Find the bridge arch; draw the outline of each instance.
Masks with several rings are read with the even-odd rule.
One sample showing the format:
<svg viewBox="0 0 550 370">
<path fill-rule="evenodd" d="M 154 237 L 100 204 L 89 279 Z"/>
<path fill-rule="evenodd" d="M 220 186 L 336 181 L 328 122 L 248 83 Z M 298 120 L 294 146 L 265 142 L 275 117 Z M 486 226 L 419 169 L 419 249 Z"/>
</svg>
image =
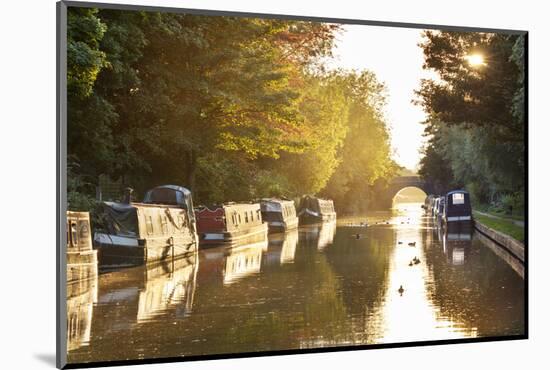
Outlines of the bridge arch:
<svg viewBox="0 0 550 370">
<path fill-rule="evenodd" d="M 397 192 L 392 198 L 392 207 L 394 208 L 396 204 L 401 203 L 412 203 L 423 202 L 428 195 L 425 191 L 415 186 L 407 186 L 397 191 Z"/>
<path fill-rule="evenodd" d="M 380 195 L 382 202 L 381 202 L 385 207 L 390 208 L 392 207 L 394 197 L 402 190 L 406 188 L 411 187 L 417 188 L 423 191 L 427 195 L 434 193 L 434 188 L 432 184 L 419 176 L 399 176 L 392 179 L 389 183 L 385 190 Z"/>
</svg>

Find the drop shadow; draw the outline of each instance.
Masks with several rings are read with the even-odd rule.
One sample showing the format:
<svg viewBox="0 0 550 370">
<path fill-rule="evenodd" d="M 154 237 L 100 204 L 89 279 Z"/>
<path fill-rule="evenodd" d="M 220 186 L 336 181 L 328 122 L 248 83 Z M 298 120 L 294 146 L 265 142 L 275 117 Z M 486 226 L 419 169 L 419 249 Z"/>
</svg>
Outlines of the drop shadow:
<svg viewBox="0 0 550 370">
<path fill-rule="evenodd" d="M 56 356 L 55 354 L 47 353 L 43 353 L 41 354 L 34 354 L 34 357 L 44 363 L 53 367 L 56 367 Z"/>
</svg>

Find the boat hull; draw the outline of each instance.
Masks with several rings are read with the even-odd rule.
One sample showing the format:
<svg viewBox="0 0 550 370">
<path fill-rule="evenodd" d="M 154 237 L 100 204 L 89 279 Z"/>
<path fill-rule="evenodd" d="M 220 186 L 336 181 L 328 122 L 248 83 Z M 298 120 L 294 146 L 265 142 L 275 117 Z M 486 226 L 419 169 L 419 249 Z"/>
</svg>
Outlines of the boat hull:
<svg viewBox="0 0 550 370">
<path fill-rule="evenodd" d="M 141 264 L 162 261 L 175 258 L 185 257 L 197 252 L 197 247 L 195 242 L 189 237 L 179 237 L 140 239 L 107 234 L 97 232 L 94 237 L 94 241 L 99 251 L 99 260 L 101 265 L 120 266 Z"/>
<path fill-rule="evenodd" d="M 315 212 L 310 212 L 306 211 L 301 214 L 299 219 L 301 224 L 311 224 L 318 223 L 335 221 L 336 219 L 336 213 L 324 213 L 320 214 Z"/>
<path fill-rule="evenodd" d="M 274 233 L 285 232 L 289 230 L 292 230 L 297 228 L 299 224 L 299 220 L 298 216 L 293 218 L 289 218 L 283 221 L 274 221 L 268 222 L 268 232 L 270 233 Z"/>
<path fill-rule="evenodd" d="M 262 241 L 267 238 L 268 226 L 265 222 L 261 224 L 248 228 L 235 231 L 215 231 L 203 232 L 199 234 L 199 242 L 200 248 L 206 248 L 220 246 L 220 245 L 227 246 L 239 246 Z"/>
</svg>

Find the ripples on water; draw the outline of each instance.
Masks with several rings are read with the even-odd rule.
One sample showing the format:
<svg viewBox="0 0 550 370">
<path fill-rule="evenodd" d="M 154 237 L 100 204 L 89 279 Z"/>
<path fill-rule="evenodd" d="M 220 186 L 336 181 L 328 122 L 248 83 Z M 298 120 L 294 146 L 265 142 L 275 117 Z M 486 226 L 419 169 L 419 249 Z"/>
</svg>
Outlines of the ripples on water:
<svg viewBox="0 0 550 370">
<path fill-rule="evenodd" d="M 374 213 L 363 217 L 341 218 L 337 223 L 308 226 L 283 234 L 270 235 L 266 242 L 231 249 L 215 248 L 201 251 L 198 256 L 169 262 L 152 267 L 142 266 L 101 274 L 97 280 L 84 284 L 68 300 L 69 317 L 68 348 L 69 362 L 83 362 L 277 350 L 318 347 L 488 336 L 519 335 L 524 333 L 524 283 L 522 277 L 474 235 L 466 232 L 446 234 L 421 213 L 418 205 L 410 209 L 392 213 Z M 415 256 L 421 263 L 408 266 Z M 362 226 L 368 217 L 369 228 Z"/>
</svg>

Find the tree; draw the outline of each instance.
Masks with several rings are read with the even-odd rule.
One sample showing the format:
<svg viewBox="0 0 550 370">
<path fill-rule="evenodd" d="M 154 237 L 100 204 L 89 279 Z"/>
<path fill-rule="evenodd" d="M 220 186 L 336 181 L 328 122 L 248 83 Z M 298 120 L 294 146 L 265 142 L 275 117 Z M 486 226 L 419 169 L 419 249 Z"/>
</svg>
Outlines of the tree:
<svg viewBox="0 0 550 370">
<path fill-rule="evenodd" d="M 424 40 L 420 45 L 424 51 L 426 68 L 437 72 L 439 80 L 424 80 L 418 93 L 419 101 L 430 118 L 426 122 L 425 132 L 429 139 L 419 173 L 447 190 L 452 186 L 464 186 L 469 189 L 478 203 L 497 203 L 507 195 L 523 198 L 524 188 L 524 141 L 525 119 L 523 111 L 524 93 L 523 36 L 517 35 L 425 31 Z M 486 60 L 483 64 L 469 65 L 467 55 L 480 54 Z"/>
<path fill-rule="evenodd" d="M 390 176 L 397 169 L 390 157 L 389 135 L 382 112 L 384 101 L 384 89 L 371 72 L 327 71 L 322 63 L 330 56 L 339 26 L 327 23 L 148 12 L 70 8 L 69 40 L 77 51 L 69 53 L 69 151 L 74 159 L 71 171 L 76 199 L 92 199 L 99 175 L 107 175 L 113 180 L 136 188 L 138 195 L 150 187 L 165 183 L 179 184 L 192 189 L 196 202 L 206 203 L 274 196 L 298 197 L 303 194 L 323 194 L 339 200 L 342 209 L 355 207 L 357 189 L 361 189 L 364 205 L 369 197 L 369 186 Z"/>
<path fill-rule="evenodd" d="M 344 73 L 339 71 L 343 91 L 348 101 L 348 113 L 347 128 L 348 132 L 342 145 L 339 155 L 341 159 L 323 194 L 334 199 L 340 210 L 351 212 L 365 211 L 373 197 L 372 191 L 376 182 L 382 179 L 389 179 L 396 174 L 397 166 L 391 158 L 391 149 L 389 133 L 383 113 L 383 109 L 385 102 L 385 87 L 378 81 L 373 73 L 366 71 L 360 73 L 352 72 Z"/>
</svg>

